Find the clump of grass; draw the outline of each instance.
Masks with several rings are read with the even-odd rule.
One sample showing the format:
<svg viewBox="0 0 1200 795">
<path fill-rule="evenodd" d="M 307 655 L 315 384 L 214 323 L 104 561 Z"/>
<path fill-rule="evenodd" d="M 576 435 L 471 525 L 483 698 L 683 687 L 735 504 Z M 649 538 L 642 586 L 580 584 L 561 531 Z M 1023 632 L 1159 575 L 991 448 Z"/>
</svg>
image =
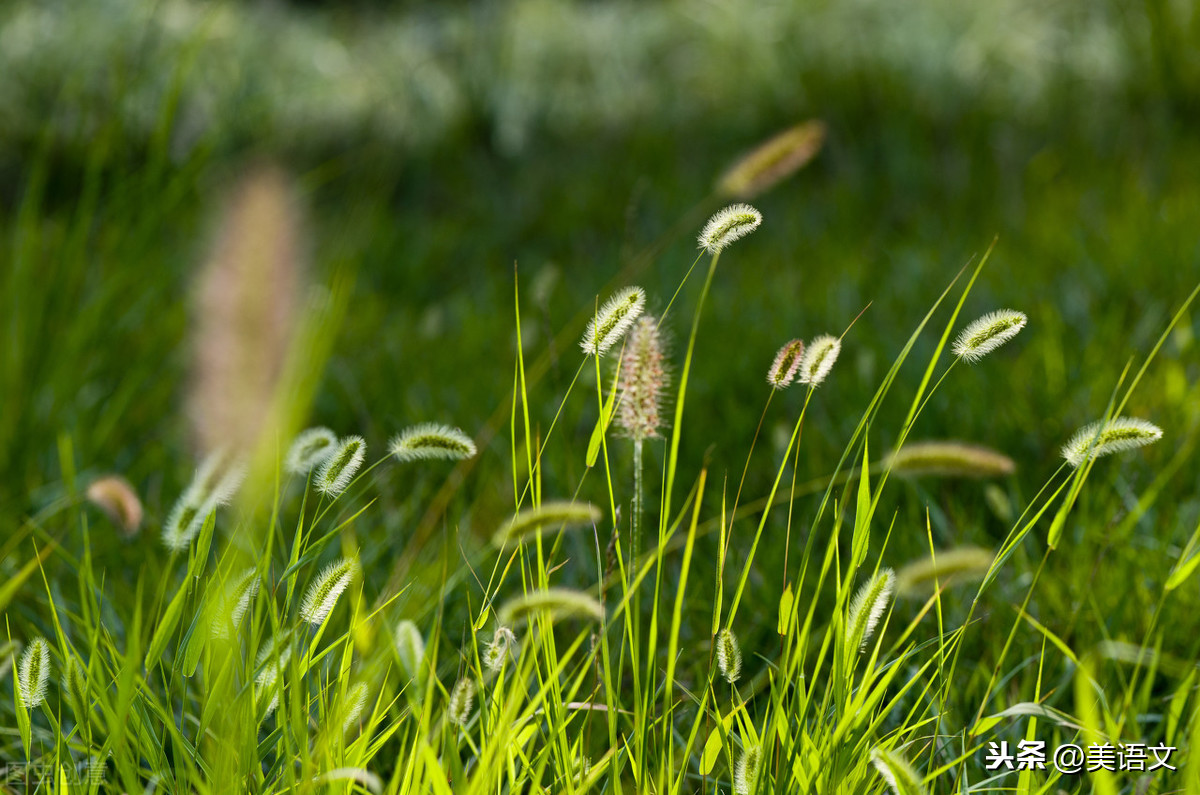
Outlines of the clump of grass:
<svg viewBox="0 0 1200 795">
<path fill-rule="evenodd" d="M 441 459 L 450 460 L 460 460 L 475 457 L 477 449 L 472 439 L 461 429 L 437 423 L 424 423 L 406 429 L 391 440 L 389 447 L 390 453 L 400 462 Z"/>
<path fill-rule="evenodd" d="M 568 527 L 591 526 L 600 521 L 602 515 L 599 508 L 589 503 L 569 501 L 546 501 L 535 507 L 522 510 L 496 532 L 493 537 L 493 543 L 498 546 L 525 541 L 541 533 L 548 527 L 563 528 Z"/>
<path fill-rule="evenodd" d="M 840 339 L 829 335 L 822 335 L 814 339 L 804 351 L 799 366 L 800 375 L 799 379 L 800 383 L 815 387 L 822 384 L 832 369 L 840 353 L 841 345 Z"/>
<path fill-rule="evenodd" d="M 305 475 L 314 468 L 324 463 L 337 449 L 337 438 L 333 431 L 324 427 L 313 427 L 297 435 L 288 451 L 285 461 L 285 471 L 297 475 Z"/>
<path fill-rule="evenodd" d="M 982 548 L 969 546 L 936 551 L 935 555 L 907 563 L 896 574 L 896 590 L 898 595 L 906 597 L 924 596 L 937 587 L 945 587 L 981 579 L 988 573 L 995 559 L 994 552 Z"/>
<path fill-rule="evenodd" d="M 762 215 L 758 210 L 747 204 L 740 203 L 731 205 L 713 215 L 704 227 L 698 237 L 699 247 L 710 254 L 716 254 L 734 242 L 754 231 L 762 223 Z"/>
<path fill-rule="evenodd" d="M 588 323 L 580 344 L 585 355 L 601 357 L 628 332 L 644 309 L 647 296 L 641 287 L 631 286 L 618 291 L 606 301 Z"/>
<path fill-rule="evenodd" d="M 780 348 L 767 374 L 767 382 L 773 389 L 778 390 L 784 389 L 793 382 L 801 366 L 804 349 L 804 342 L 799 339 L 793 339 Z"/>
<path fill-rule="evenodd" d="M 969 324 L 960 334 L 951 348 L 957 357 L 973 364 L 1015 337 L 1027 324 L 1027 315 L 1014 310 L 1005 309 L 988 313 Z"/>
<path fill-rule="evenodd" d="M 1005 455 L 986 446 L 952 441 L 931 441 L 909 442 L 886 458 L 885 465 L 892 473 L 904 477 L 931 476 L 957 478 L 993 478 L 1011 475 L 1016 469 L 1015 461 Z"/>
<path fill-rule="evenodd" d="M 315 478 L 315 487 L 322 493 L 330 497 L 337 497 L 347 488 L 360 468 L 365 458 L 366 444 L 362 437 L 354 435 L 340 439 L 336 448 L 324 461 L 318 469 Z"/>
<path fill-rule="evenodd" d="M 329 565 L 321 571 L 307 591 L 300 606 L 300 618 L 307 623 L 318 626 L 324 623 L 332 611 L 341 595 L 356 579 L 360 571 L 358 561 L 354 559 L 344 559 Z"/>
<path fill-rule="evenodd" d="M 25 709 L 33 711 L 45 698 L 52 668 L 50 657 L 50 648 L 45 638 L 36 637 L 28 644 L 21 657 L 18 667 L 17 682 Z"/>
<path fill-rule="evenodd" d="M 1161 439 L 1163 434 L 1161 428 L 1145 420 L 1127 417 L 1117 417 L 1107 421 L 1098 421 L 1082 428 L 1074 434 L 1061 450 L 1062 457 L 1073 467 L 1077 468 L 1086 462 L 1111 454 L 1143 447 Z"/>
</svg>

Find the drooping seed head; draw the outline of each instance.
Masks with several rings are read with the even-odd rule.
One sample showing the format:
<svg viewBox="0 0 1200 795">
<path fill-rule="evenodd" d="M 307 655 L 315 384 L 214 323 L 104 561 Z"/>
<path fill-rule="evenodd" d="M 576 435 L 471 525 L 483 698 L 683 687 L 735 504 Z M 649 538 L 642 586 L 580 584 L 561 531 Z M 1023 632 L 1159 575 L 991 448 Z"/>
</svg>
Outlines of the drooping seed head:
<svg viewBox="0 0 1200 795">
<path fill-rule="evenodd" d="M 617 424 L 629 438 L 638 441 L 659 436 L 659 429 L 662 424 L 661 410 L 662 396 L 669 381 L 660 333 L 656 319 L 650 316 L 641 316 L 634 326 L 619 363 L 617 376 L 620 387 L 620 396 L 616 418 Z"/>
<path fill-rule="evenodd" d="M 970 478 L 992 478 L 1010 475 L 1015 471 L 1016 465 L 1012 459 L 997 451 L 983 446 L 954 441 L 924 441 L 904 444 L 901 449 L 890 454 L 885 463 L 894 474 L 904 477 L 920 477 L 924 476 Z"/>
<path fill-rule="evenodd" d="M 507 657 L 511 654 L 515 654 L 516 638 L 512 630 L 501 625 L 496 630 L 492 640 L 485 649 L 483 660 L 484 667 L 488 670 L 494 672 L 499 672 L 502 668 Z"/>
<path fill-rule="evenodd" d="M 25 708 L 30 711 L 37 707 L 45 697 L 51 671 L 50 650 L 47 641 L 40 636 L 31 641 L 20 658 L 18 669 L 18 685 Z"/>
<path fill-rule="evenodd" d="M 431 423 L 424 423 L 406 429 L 391 440 L 389 451 L 400 461 L 404 462 L 417 460 L 436 459 L 461 460 L 476 456 L 477 449 L 472 439 L 460 429 L 446 425 Z"/>
<path fill-rule="evenodd" d="M 767 374 L 767 382 L 773 389 L 780 390 L 785 388 L 792 383 L 801 365 L 804 348 L 804 342 L 799 339 L 793 339 L 780 348 Z"/>
<path fill-rule="evenodd" d="M 292 649 L 289 636 L 285 635 L 273 637 L 262 646 L 256 658 L 255 667 L 258 672 L 255 676 L 255 701 L 260 704 L 264 698 L 270 698 L 264 710 L 264 717 L 269 715 L 278 707 L 280 691 L 280 673 L 291 659 Z"/>
<path fill-rule="evenodd" d="M 397 626 L 395 632 L 395 641 L 397 653 L 403 672 L 410 681 L 416 682 L 420 679 L 425 652 L 425 645 L 420 631 L 414 622 L 407 620 L 402 620 Z"/>
<path fill-rule="evenodd" d="M 1071 466 L 1077 468 L 1087 461 L 1114 453 L 1146 446 L 1162 438 L 1163 432 L 1158 426 L 1142 419 L 1126 417 L 1116 417 L 1106 422 L 1100 421 L 1088 425 L 1076 432 L 1063 447 L 1061 453 Z"/>
<path fill-rule="evenodd" d="M 554 621 L 575 618 L 589 619 L 602 622 L 605 617 L 604 607 L 594 598 L 583 592 L 562 588 L 550 588 L 528 592 L 518 596 L 505 603 L 497 613 L 499 622 L 507 626 L 513 626 L 526 621 L 534 614 L 545 613 Z"/>
<path fill-rule="evenodd" d="M 226 638 L 230 636 L 231 630 L 235 633 L 240 629 L 240 625 L 258 591 L 260 583 L 256 567 L 250 567 L 231 580 L 222 597 L 214 606 L 210 622 L 211 635 L 216 638 Z"/>
<path fill-rule="evenodd" d="M 926 795 L 927 791 L 922 782 L 922 778 L 902 756 L 896 752 L 877 747 L 871 751 L 871 762 L 887 783 L 894 795 Z"/>
<path fill-rule="evenodd" d="M 109 475 L 93 481 L 88 487 L 86 494 L 88 500 L 94 505 L 101 509 L 126 537 L 136 535 L 140 528 L 144 514 L 143 507 L 135 489 L 126 479 L 116 475 Z"/>
<path fill-rule="evenodd" d="M 988 313 L 968 325 L 960 334 L 953 345 L 952 351 L 959 357 L 969 362 L 976 362 L 1014 337 L 1027 324 L 1027 315 L 1013 310 L 1005 309 Z"/>
<path fill-rule="evenodd" d="M 475 691 L 474 681 L 465 675 L 457 681 L 450 695 L 447 707 L 446 718 L 451 724 L 462 726 L 466 724 L 471 712 Z"/>
<path fill-rule="evenodd" d="M 321 571 L 306 593 L 300 607 L 300 616 L 307 623 L 320 626 L 325 621 L 332 611 L 340 596 L 355 580 L 360 570 L 357 559 L 344 559 L 331 564 Z"/>
<path fill-rule="evenodd" d="M 847 623 L 846 648 L 849 655 L 856 654 L 863 649 L 875 629 L 887 606 L 894 587 L 895 576 L 892 570 L 886 568 L 881 570 L 859 589 L 851 603 Z"/>
<path fill-rule="evenodd" d="M 347 691 L 343 699 L 342 718 L 342 729 L 344 735 L 359 719 L 366 705 L 368 697 L 368 685 L 364 682 L 358 682 Z"/>
<path fill-rule="evenodd" d="M 820 385 L 827 377 L 838 357 L 841 345 L 840 339 L 829 335 L 822 335 L 814 339 L 803 352 L 800 362 L 799 371 L 799 382 L 815 387 Z"/>
<path fill-rule="evenodd" d="M 994 560 L 994 555 L 991 551 L 977 547 L 963 547 L 954 549 L 938 550 L 932 558 L 926 557 L 907 564 L 896 573 L 896 590 L 898 595 L 906 597 L 925 596 L 936 588 L 950 586 L 982 579 L 990 569 Z"/>
<path fill-rule="evenodd" d="M 811 120 L 792 127 L 772 137 L 741 158 L 722 176 L 717 185 L 718 193 L 746 200 L 751 199 L 767 190 L 797 171 L 811 161 L 821 149 L 826 133 L 826 126 L 821 120 Z"/>
<path fill-rule="evenodd" d="M 603 518 L 600 509 L 590 503 L 569 501 L 545 501 L 536 507 L 522 510 L 496 532 L 493 537 L 493 543 L 499 547 L 512 543 L 524 541 L 540 534 L 547 528 L 559 529 L 569 527 L 592 526 Z"/>
<path fill-rule="evenodd" d="M 362 437 L 356 435 L 346 437 L 340 440 L 336 449 L 318 468 L 314 482 L 317 489 L 327 496 L 335 497 L 341 494 L 351 482 L 361 466 L 365 457 L 366 445 Z"/>
<path fill-rule="evenodd" d="M 313 468 L 325 462 L 336 451 L 337 437 L 330 429 L 323 427 L 315 427 L 304 431 L 295 438 L 287 454 L 285 466 L 287 472 L 297 475 L 305 475 Z"/>
<path fill-rule="evenodd" d="M 757 745 L 747 745 L 743 750 L 739 758 L 735 769 L 734 784 L 734 795 L 750 795 L 753 787 L 756 782 L 761 758 L 761 748 Z"/>
<path fill-rule="evenodd" d="M 760 212 L 748 204 L 738 203 L 729 206 L 719 211 L 710 218 L 698 237 L 698 246 L 711 254 L 715 254 L 737 240 L 755 230 L 761 224 L 762 216 Z"/>
<path fill-rule="evenodd" d="M 646 301 L 645 292 L 640 287 L 632 286 L 620 290 L 608 299 L 589 322 L 580 343 L 582 349 L 585 355 L 601 356 L 623 337 L 643 311 Z"/>
<path fill-rule="evenodd" d="M 740 677 L 742 660 L 739 643 L 736 637 L 729 628 L 723 628 L 718 634 L 716 642 L 716 653 L 719 671 L 729 684 L 734 684 Z"/>
<path fill-rule="evenodd" d="M 177 500 L 162 529 L 162 539 L 165 546 L 174 551 L 182 551 L 188 547 L 203 527 L 206 520 L 218 507 L 229 503 L 237 492 L 246 476 L 247 470 L 244 460 L 225 451 L 218 451 L 205 458 L 188 486 Z"/>
</svg>

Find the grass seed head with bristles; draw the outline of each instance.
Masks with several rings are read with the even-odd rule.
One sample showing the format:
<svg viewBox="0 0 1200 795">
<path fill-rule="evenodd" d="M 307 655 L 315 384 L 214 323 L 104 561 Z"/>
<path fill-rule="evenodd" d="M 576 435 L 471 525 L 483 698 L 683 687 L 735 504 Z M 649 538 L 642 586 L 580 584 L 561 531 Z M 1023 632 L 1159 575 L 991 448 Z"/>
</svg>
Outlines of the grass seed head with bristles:
<svg viewBox="0 0 1200 795">
<path fill-rule="evenodd" d="M 971 363 L 976 362 L 1014 337 L 1024 328 L 1027 322 L 1027 316 L 1021 312 L 1005 309 L 989 313 L 970 323 L 960 334 L 953 345 L 952 351 L 959 357 Z"/>
<path fill-rule="evenodd" d="M 162 528 L 162 539 L 165 546 L 174 551 L 185 550 L 202 528 L 209 515 L 219 507 L 230 502 L 245 480 L 247 470 L 244 460 L 224 450 L 209 454 L 203 460 L 189 485 L 178 499 Z"/>
<path fill-rule="evenodd" d="M 896 590 L 898 595 L 905 597 L 925 597 L 937 587 L 944 587 L 982 579 L 990 569 L 995 558 L 992 551 L 977 547 L 962 547 L 937 551 L 934 557 L 925 557 L 906 564 L 896 574 Z"/>
<path fill-rule="evenodd" d="M 620 386 L 620 398 L 615 422 L 625 435 L 636 441 L 658 437 L 662 422 L 661 413 L 662 395 L 668 383 L 668 377 L 661 338 L 656 319 L 650 316 L 642 316 L 636 323 L 625 346 L 618 368 L 617 380 Z"/>
<path fill-rule="evenodd" d="M 588 323 L 580 344 L 585 355 L 602 356 L 628 332 L 645 307 L 646 296 L 641 287 L 631 286 L 620 290 L 614 294 L 601 306 L 596 314 Z"/>
<path fill-rule="evenodd" d="M 734 777 L 734 795 L 750 795 L 753 787 L 756 782 L 761 759 L 761 748 L 757 745 L 748 745 L 743 750 L 736 765 Z"/>
<path fill-rule="evenodd" d="M 755 230 L 761 224 L 762 216 L 758 210 L 747 204 L 739 203 L 728 206 L 714 214 L 706 224 L 698 237 L 699 247 L 714 255 L 732 243 Z"/>
<path fill-rule="evenodd" d="M 505 603 L 497 613 L 500 624 L 511 626 L 527 621 L 531 615 L 538 613 L 547 613 L 552 620 L 583 618 L 602 622 L 605 617 L 604 607 L 593 597 L 583 592 L 564 588 L 550 588 L 528 592 L 516 597 Z"/>
<path fill-rule="evenodd" d="M 348 731 L 359 719 L 366 705 L 368 697 L 368 687 L 366 682 L 359 682 L 346 691 L 343 701 L 342 726 L 343 734 Z"/>
<path fill-rule="evenodd" d="M 354 435 L 341 439 L 336 450 L 320 465 L 315 478 L 316 488 L 325 495 L 335 497 L 341 494 L 350 483 L 361 466 L 365 457 L 366 444 L 362 437 Z"/>
<path fill-rule="evenodd" d="M 285 468 L 287 472 L 297 475 L 305 475 L 313 468 L 325 462 L 336 449 L 337 437 L 330 429 L 323 427 L 313 427 L 297 435 L 289 449 L 286 459 Z"/>
<path fill-rule="evenodd" d="M 739 643 L 736 637 L 729 628 L 724 628 L 718 634 L 716 642 L 716 653 L 718 668 L 722 676 L 729 684 L 734 684 L 740 678 L 742 660 Z"/>
<path fill-rule="evenodd" d="M 524 541 L 540 534 L 544 528 L 591 526 L 600 521 L 602 513 L 599 508 L 589 503 L 568 501 L 543 501 L 539 506 L 522 510 L 496 532 L 493 537 L 493 542 L 498 548 L 510 543 Z"/>
<path fill-rule="evenodd" d="M 900 450 L 892 452 L 885 461 L 885 465 L 897 476 L 906 477 L 932 476 L 970 478 L 992 478 L 1011 475 L 1017 467 L 1012 459 L 997 451 L 983 446 L 954 441 L 923 441 L 904 444 Z"/>
<path fill-rule="evenodd" d="M 342 593 L 352 584 L 359 572 L 359 565 L 357 559 L 344 559 L 329 565 L 323 569 L 306 593 L 301 603 L 300 616 L 307 623 L 320 626 L 325 621 L 332 611 Z"/>
<path fill-rule="evenodd" d="M 804 342 L 799 339 L 793 339 L 780 348 L 767 374 L 767 382 L 773 389 L 782 390 L 793 382 L 801 365 L 804 348 Z"/>
<path fill-rule="evenodd" d="M 472 439 L 460 429 L 436 423 L 423 423 L 404 430 L 391 441 L 389 450 L 401 462 L 434 459 L 461 460 L 470 458 L 476 455 L 477 449 Z"/>
<path fill-rule="evenodd" d="M 255 700 L 260 703 L 263 697 L 269 695 L 271 699 L 264 709 L 264 715 L 269 715 L 278 707 L 279 693 L 277 685 L 280 672 L 288 663 L 292 654 L 290 639 L 286 636 L 275 636 L 263 644 L 256 658 L 255 668 L 259 671 L 255 677 Z"/>
<path fill-rule="evenodd" d="M 877 747 L 871 751 L 871 762 L 887 783 L 894 795 L 926 795 L 926 790 L 922 783 L 921 777 L 905 759 L 896 752 Z"/>
<path fill-rule="evenodd" d="M 230 630 L 236 633 L 252 601 L 257 594 L 259 586 L 257 568 L 250 567 L 230 582 L 222 599 L 215 605 L 210 623 L 211 636 L 217 638 L 225 638 L 230 636 Z"/>
<path fill-rule="evenodd" d="M 195 503 L 188 499 L 186 492 L 176 503 L 163 526 L 162 533 L 163 544 L 172 551 L 184 551 L 199 532 L 214 507 L 206 503 Z"/>
<path fill-rule="evenodd" d="M 407 676 L 408 681 L 416 682 L 420 679 L 425 652 L 425 644 L 420 631 L 414 622 L 407 620 L 402 620 L 396 627 L 394 638 L 397 653 L 403 673 Z"/>
<path fill-rule="evenodd" d="M 814 387 L 819 386 L 829 374 L 839 355 L 841 344 L 840 339 L 829 335 L 821 335 L 814 339 L 802 353 L 799 368 L 799 382 Z"/>
<path fill-rule="evenodd" d="M 1076 432 L 1062 448 L 1061 454 L 1071 466 L 1077 468 L 1087 461 L 1118 452 L 1134 449 L 1148 445 L 1162 438 L 1163 432 L 1158 426 L 1142 419 L 1126 417 L 1116 417 L 1106 422 L 1100 421 L 1090 424 Z"/>
<path fill-rule="evenodd" d="M 750 199 L 764 192 L 808 164 L 820 151 L 826 135 L 826 126 L 821 120 L 810 120 L 794 126 L 772 137 L 738 160 L 718 181 L 717 188 L 719 193 L 745 200 Z"/>
<path fill-rule="evenodd" d="M 37 637 L 27 646 L 19 661 L 17 681 L 26 710 L 31 711 L 39 705 L 45 697 L 51 671 L 50 650 L 47 641 L 41 637 Z"/>
<path fill-rule="evenodd" d="M 88 486 L 86 496 L 91 503 L 102 510 L 127 538 L 137 534 L 140 528 L 144 514 L 143 507 L 135 489 L 126 479 L 116 475 L 109 475 L 97 479 Z"/>
<path fill-rule="evenodd" d="M 886 568 L 879 571 L 874 577 L 858 590 L 850 605 L 847 624 L 846 646 L 848 654 L 854 654 L 862 650 L 875 629 L 887 606 L 894 587 L 895 576 L 892 570 Z"/>
<path fill-rule="evenodd" d="M 502 668 L 507 657 L 515 654 L 516 638 L 512 630 L 503 626 L 496 628 L 492 641 L 486 647 L 482 661 L 485 668 L 493 672 L 499 672 Z"/>
<path fill-rule="evenodd" d="M 68 655 L 65 661 L 63 675 L 60 683 L 63 691 L 79 710 L 81 715 L 88 715 L 91 705 L 87 693 L 86 672 L 73 655 Z"/>
<path fill-rule="evenodd" d="M 471 678 L 464 676 L 457 681 L 451 692 L 446 711 L 446 718 L 452 725 L 464 726 L 467 722 L 471 713 L 475 691 L 475 684 Z"/>
</svg>

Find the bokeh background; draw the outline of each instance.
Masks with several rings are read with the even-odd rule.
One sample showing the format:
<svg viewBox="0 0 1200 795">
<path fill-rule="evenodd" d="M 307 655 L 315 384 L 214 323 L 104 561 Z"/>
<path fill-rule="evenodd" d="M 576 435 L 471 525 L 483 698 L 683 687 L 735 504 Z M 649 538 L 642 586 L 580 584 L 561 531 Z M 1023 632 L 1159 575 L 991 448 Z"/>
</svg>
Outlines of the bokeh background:
<svg viewBox="0 0 1200 795">
<path fill-rule="evenodd" d="M 1075 428 L 1100 416 L 1128 361 L 1143 358 L 1200 275 L 1200 9 L 1186 0 L 818 1 L 512 2 L 200 2 L 196 0 L 8 0 L 0 17 L 0 523 L 22 522 L 62 496 L 65 471 L 124 473 L 142 493 L 152 534 L 195 467 L 186 413 L 195 273 L 212 246 L 218 202 L 249 164 L 270 161 L 291 174 L 303 216 L 304 250 L 316 283 L 351 282 L 350 301 L 310 421 L 364 436 L 376 452 L 396 430 L 419 420 L 449 421 L 475 433 L 501 418 L 478 464 L 436 520 L 438 527 L 483 539 L 512 504 L 507 408 L 514 366 L 513 269 L 520 275 L 526 352 L 547 366 L 534 391 L 534 422 L 545 430 L 580 360 L 575 341 L 596 298 L 622 283 L 641 283 L 660 312 L 695 256 L 694 234 L 718 203 L 712 186 L 729 163 L 775 132 L 805 119 L 823 119 L 829 132 L 823 152 L 805 169 L 756 199 L 765 224 L 722 259 L 700 334 L 681 455 L 687 484 L 705 460 L 721 478 L 736 479 L 765 399 L 764 371 L 784 340 L 843 330 L 869 304 L 847 338 L 838 368 L 809 413 L 800 477 L 829 474 L 867 401 L 907 337 L 958 270 L 998 242 L 964 313 L 969 317 L 1005 305 L 1028 313 L 1029 329 L 993 359 L 957 374 L 932 400 L 914 437 L 964 439 L 997 447 L 1018 461 L 1019 472 L 985 503 L 981 484 L 904 486 L 897 498 L 917 523 L 930 506 L 937 541 L 994 544 L 1007 528 L 1004 505 L 1021 507 L 1058 464 L 1057 449 Z M 1168 428 L 1167 441 L 1111 477 L 1126 505 L 1196 433 L 1196 320 L 1187 316 L 1127 408 Z M 381 559 L 398 554 L 446 476 L 442 470 L 379 474 L 367 543 Z M 1179 486 L 1121 539 L 1115 567 L 1168 566 L 1200 513 L 1194 492 Z M 595 401 L 578 399 L 567 410 L 545 474 L 547 493 L 570 493 L 580 477 Z M 764 423 L 764 465 L 750 472 L 748 495 L 766 490 L 800 396 L 792 395 Z M 923 339 L 871 444 L 881 452 L 890 445 L 934 340 Z M 700 280 L 692 281 L 669 328 L 680 356 Z M 1089 569 L 1066 566 L 1047 588 L 1083 592 Z M 1141 524 L 1155 527 L 1156 541 L 1139 542 Z M 1139 609 L 1114 592 L 1112 610 Z"/>
</svg>

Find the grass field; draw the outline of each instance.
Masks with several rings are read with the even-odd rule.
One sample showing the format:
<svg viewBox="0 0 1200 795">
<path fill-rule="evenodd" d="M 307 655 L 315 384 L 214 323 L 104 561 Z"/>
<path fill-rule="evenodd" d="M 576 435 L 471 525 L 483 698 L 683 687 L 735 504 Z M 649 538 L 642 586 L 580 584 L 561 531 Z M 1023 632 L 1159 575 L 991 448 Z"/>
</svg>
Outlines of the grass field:
<svg viewBox="0 0 1200 795">
<path fill-rule="evenodd" d="M 111 1 L 57 21 L 30 2 L 0 10 L 1 57 L 14 78 L 0 96 L 0 324 L 0 644 L 0 792 L 995 792 L 1200 793 L 1200 641 L 1194 629 L 1200 601 L 1200 365 L 1196 297 L 1200 268 L 1195 12 L 1166 2 L 967 11 L 931 0 L 902 20 L 880 5 L 742 6 L 523 3 L 436 8 L 149 4 Z M 762 225 L 715 255 L 696 246 L 706 220 L 738 199 L 713 187 L 734 161 L 774 133 L 812 117 L 825 121 L 824 147 L 804 168 L 750 197 Z M 631 440 L 629 411 L 655 402 L 628 389 L 651 356 L 645 336 L 625 335 L 601 358 L 580 350 L 586 326 L 609 296 L 636 284 L 665 346 L 655 434 Z M 1060 452 L 1079 428 L 1120 415 L 1161 427 L 1162 439 L 1071 466 Z M 771 389 L 767 369 L 787 341 L 839 337 L 840 351 L 823 382 Z M 1018 334 L 974 364 L 959 359 L 953 344 L 971 320 L 1003 308 L 1028 316 Z M 288 455 L 294 436 L 310 426 L 363 440 L 365 459 L 316 453 L 302 465 Z M 989 753 L 1044 741 L 1045 768 L 988 770 Z M 438 430 L 398 443 L 397 434 L 425 422 L 462 429 L 465 440 Z M 1076 774 L 1050 757 L 1071 743 L 1085 755 Z M 1013 13 L 1021 27 L 1004 35 L 991 15 Z"/>
</svg>

